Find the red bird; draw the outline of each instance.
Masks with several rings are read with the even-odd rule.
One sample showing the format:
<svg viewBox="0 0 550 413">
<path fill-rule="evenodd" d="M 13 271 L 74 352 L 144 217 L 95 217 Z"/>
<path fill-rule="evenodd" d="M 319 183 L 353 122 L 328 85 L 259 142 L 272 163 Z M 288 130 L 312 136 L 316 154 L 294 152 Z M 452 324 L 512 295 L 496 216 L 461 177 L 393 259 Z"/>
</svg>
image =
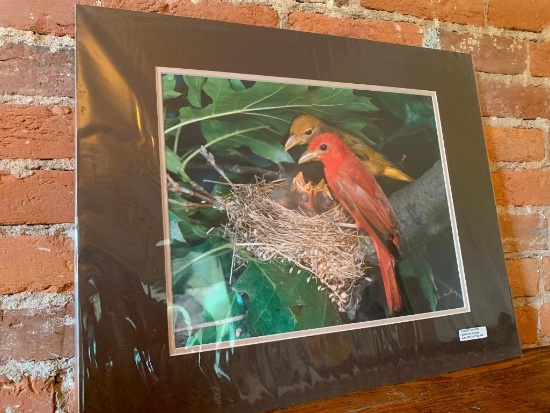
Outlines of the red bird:
<svg viewBox="0 0 550 413">
<path fill-rule="evenodd" d="M 392 208 L 388 200 L 372 174 L 360 160 L 338 136 L 330 133 L 326 133 L 318 136 L 312 140 L 298 162 L 319 161 L 323 163 L 326 180 L 329 187 L 334 195 L 340 203 L 355 220 L 357 228 L 362 228 L 370 235 L 378 258 L 390 315 L 401 310 L 402 303 L 396 280 L 395 267 L 395 254 L 399 254 L 399 228 Z"/>
</svg>

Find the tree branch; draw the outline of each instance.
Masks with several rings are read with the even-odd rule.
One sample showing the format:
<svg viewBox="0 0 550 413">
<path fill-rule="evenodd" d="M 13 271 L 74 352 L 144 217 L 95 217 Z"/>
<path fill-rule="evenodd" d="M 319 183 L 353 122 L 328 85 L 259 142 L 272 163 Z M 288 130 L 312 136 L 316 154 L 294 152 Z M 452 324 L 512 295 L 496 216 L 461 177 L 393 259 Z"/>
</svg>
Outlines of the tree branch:
<svg viewBox="0 0 550 413">
<path fill-rule="evenodd" d="M 389 199 L 399 223 L 401 236 L 405 240 L 409 250 L 415 250 L 426 244 L 427 240 L 436 236 L 450 226 L 450 217 L 441 161 L 437 161 L 431 168 L 419 178 L 399 191 L 392 194 Z M 369 237 L 365 239 L 365 255 L 370 262 L 379 262 Z"/>
<path fill-rule="evenodd" d="M 450 219 L 448 202 L 441 161 L 437 161 L 430 169 L 415 181 L 403 189 L 391 195 L 390 201 L 400 225 L 401 235 L 406 241 L 410 249 L 414 250 L 425 244 L 428 239 L 435 237 L 450 226 Z"/>
</svg>

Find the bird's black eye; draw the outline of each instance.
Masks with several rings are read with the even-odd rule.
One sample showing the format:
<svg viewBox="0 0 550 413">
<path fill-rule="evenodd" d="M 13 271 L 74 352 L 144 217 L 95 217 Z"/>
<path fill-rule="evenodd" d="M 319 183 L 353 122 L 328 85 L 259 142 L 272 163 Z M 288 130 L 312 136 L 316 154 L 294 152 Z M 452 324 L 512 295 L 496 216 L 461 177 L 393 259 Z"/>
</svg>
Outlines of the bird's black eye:
<svg viewBox="0 0 550 413">
<path fill-rule="evenodd" d="M 311 135 L 313 131 L 312 129 L 309 129 L 305 131 L 306 136 L 307 135 Z"/>
<path fill-rule="evenodd" d="M 328 147 L 326 144 L 322 144 L 320 147 L 321 152 L 322 151 L 326 151 Z"/>
</svg>

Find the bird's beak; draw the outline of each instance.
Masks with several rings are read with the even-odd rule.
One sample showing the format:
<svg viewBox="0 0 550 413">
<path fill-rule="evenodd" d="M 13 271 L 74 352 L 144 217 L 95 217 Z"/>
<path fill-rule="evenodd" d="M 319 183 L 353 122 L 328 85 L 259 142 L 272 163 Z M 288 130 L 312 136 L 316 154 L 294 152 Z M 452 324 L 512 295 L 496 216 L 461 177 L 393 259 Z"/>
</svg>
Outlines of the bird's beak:
<svg viewBox="0 0 550 413">
<path fill-rule="evenodd" d="M 319 156 L 318 153 L 314 152 L 310 152 L 306 151 L 300 158 L 298 161 L 299 165 L 300 164 L 311 161 L 317 160 Z"/>
<path fill-rule="evenodd" d="M 287 151 L 292 148 L 298 145 L 307 143 L 302 139 L 302 138 L 293 134 L 289 136 L 289 137 L 285 144 L 285 150 Z"/>
</svg>

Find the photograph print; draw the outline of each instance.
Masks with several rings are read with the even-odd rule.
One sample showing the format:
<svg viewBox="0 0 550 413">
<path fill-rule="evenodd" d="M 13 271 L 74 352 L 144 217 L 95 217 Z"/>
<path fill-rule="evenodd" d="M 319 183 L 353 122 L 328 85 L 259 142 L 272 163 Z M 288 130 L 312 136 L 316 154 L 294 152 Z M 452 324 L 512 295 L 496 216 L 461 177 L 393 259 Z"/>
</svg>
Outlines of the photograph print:
<svg viewBox="0 0 550 413">
<path fill-rule="evenodd" d="M 166 68 L 157 68 L 157 91 L 160 135 L 161 180 L 163 197 L 164 234 L 170 350 L 172 355 L 191 353 L 443 316 L 470 311 L 461 257 L 435 92 L 429 91 Z"/>
</svg>

